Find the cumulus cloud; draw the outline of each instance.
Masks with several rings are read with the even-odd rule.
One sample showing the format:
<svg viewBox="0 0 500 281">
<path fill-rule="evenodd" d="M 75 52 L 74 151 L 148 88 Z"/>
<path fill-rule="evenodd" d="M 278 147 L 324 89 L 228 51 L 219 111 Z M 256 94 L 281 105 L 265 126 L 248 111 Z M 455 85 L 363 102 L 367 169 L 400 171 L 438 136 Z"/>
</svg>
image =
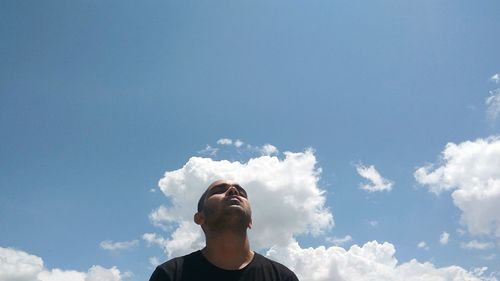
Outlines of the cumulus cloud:
<svg viewBox="0 0 500 281">
<path fill-rule="evenodd" d="M 473 240 L 466 243 L 461 243 L 461 247 L 465 249 L 484 250 L 490 249 L 494 247 L 494 244 L 490 242 L 482 242 L 475 240 Z"/>
<path fill-rule="evenodd" d="M 150 218 L 154 224 L 175 230 L 170 236 L 161 240 L 158 235 L 154 236 L 150 235 L 143 237 L 147 241 L 161 245 L 165 250 L 168 256 L 176 256 L 198 249 L 204 245 L 204 237 L 199 226 L 193 223 L 193 215 L 196 211 L 196 205 L 199 197 L 211 182 L 220 178 L 236 180 L 248 191 L 253 210 L 253 227 L 249 235 L 254 248 L 261 249 L 286 243 L 296 235 L 303 234 L 318 235 L 331 228 L 334 224 L 333 215 L 325 205 L 325 192 L 318 185 L 321 170 L 316 165 L 316 159 L 312 150 L 308 150 L 298 153 L 284 152 L 284 160 L 274 156 L 263 156 L 251 159 L 244 163 L 224 160 L 218 161 L 206 158 L 192 157 L 181 169 L 166 172 L 164 177 L 159 182 L 160 189 L 170 200 L 170 206 L 162 206 L 152 212 Z"/>
<path fill-rule="evenodd" d="M 277 246 L 273 247 L 267 251 L 267 256 L 277 260 L 290 267 L 302 281 L 376 281 L 380 280 L 389 281 L 397 281 L 406 280 L 410 281 L 433 280 L 447 280 L 462 281 L 497 280 L 493 277 L 483 276 L 487 268 L 479 268 L 468 271 L 458 266 L 438 267 L 429 262 L 420 262 L 414 259 L 408 262 L 399 264 L 395 256 L 396 250 L 393 244 L 387 242 L 381 243 L 375 241 L 367 242 L 363 246 L 353 245 L 347 250 L 341 247 L 334 246 L 330 247 L 302 248 L 295 240 L 285 247 Z"/>
<path fill-rule="evenodd" d="M 138 240 L 127 241 L 119 242 L 114 242 L 110 240 L 105 240 L 100 243 L 100 248 L 104 249 L 105 250 L 113 251 L 129 249 L 137 246 L 138 244 Z"/>
<path fill-rule="evenodd" d="M 384 191 L 388 191 L 392 190 L 393 182 L 382 177 L 373 165 L 367 167 L 361 164 L 356 165 L 356 169 L 359 175 L 364 178 L 371 182 L 367 184 L 362 184 L 360 185 L 362 189 L 371 192 Z"/>
<path fill-rule="evenodd" d="M 425 186 L 432 192 L 438 194 L 445 191 L 450 191 L 453 202 L 461 211 L 460 222 L 467 228 L 468 232 L 474 235 L 492 235 L 500 238 L 500 192 L 500 140 L 497 136 L 484 139 L 478 139 L 474 141 L 467 141 L 459 144 L 448 143 L 442 153 L 439 165 L 428 165 L 418 168 L 414 174 L 416 181 Z"/>
<path fill-rule="evenodd" d="M 400 264 L 395 257 L 396 249 L 391 243 L 372 241 L 361 246 L 353 245 L 348 250 L 336 245 L 330 247 L 302 248 L 295 239 L 296 235 L 323 234 L 334 225 L 333 215 L 325 205 L 325 191 L 318 186 L 321 170 L 317 165 L 313 150 L 307 150 L 299 153 L 285 152 L 283 160 L 275 156 L 262 156 L 251 159 L 245 162 L 217 161 L 207 158 L 191 157 L 182 168 L 166 172 L 158 185 L 169 201 L 168 205 L 161 206 L 151 212 L 150 219 L 156 225 L 169 231 L 162 234 L 156 233 L 147 233 L 142 236 L 147 244 L 161 247 L 169 257 L 181 255 L 200 249 L 204 246 L 204 236 L 199 227 L 192 222 L 193 215 L 196 211 L 196 204 L 201 194 L 212 181 L 222 178 L 238 181 L 248 192 L 253 209 L 253 227 L 249 232 L 252 248 L 284 264 L 294 270 L 302 281 L 340 280 L 345 281 L 355 280 L 368 281 L 384 280 L 393 281 L 408 280 L 412 281 L 433 280 L 475 281 L 496 279 L 482 276 L 486 269 L 482 268 L 466 270 L 458 266 L 436 267 L 431 263 L 414 260 Z M 352 241 L 352 236 L 326 238 L 327 242 L 338 245 Z M 159 259 L 151 258 L 150 264 L 159 264 Z M 377 221 L 370 221 L 371 226 L 378 226 Z"/>
<path fill-rule="evenodd" d="M 85 279 L 85 281 L 101 281 L 105 280 L 114 281 L 119 281 L 121 280 L 120 271 L 115 267 L 113 267 L 109 269 L 99 266 L 92 266 L 89 270 Z"/>
<path fill-rule="evenodd" d="M 445 231 L 440 235 L 440 237 L 439 242 L 443 245 L 444 245 L 448 244 L 449 240 L 450 234 Z"/>
<path fill-rule="evenodd" d="M 495 120 L 498 116 L 500 112 L 500 89 L 495 89 L 497 90 L 490 91 L 490 96 L 486 98 L 485 104 L 487 105 L 487 114 L 490 119 Z"/>
<path fill-rule="evenodd" d="M 65 281 L 69 280 L 74 281 L 120 281 L 125 277 L 130 275 L 130 273 L 122 274 L 120 272 L 116 267 L 106 268 L 96 265 L 92 266 L 87 272 L 80 272 L 72 270 L 50 269 L 45 268 L 43 262 L 42 258 L 27 253 L 23 251 L 11 248 L 6 248 L 0 247 L 0 280 L 5 281 Z"/>
</svg>

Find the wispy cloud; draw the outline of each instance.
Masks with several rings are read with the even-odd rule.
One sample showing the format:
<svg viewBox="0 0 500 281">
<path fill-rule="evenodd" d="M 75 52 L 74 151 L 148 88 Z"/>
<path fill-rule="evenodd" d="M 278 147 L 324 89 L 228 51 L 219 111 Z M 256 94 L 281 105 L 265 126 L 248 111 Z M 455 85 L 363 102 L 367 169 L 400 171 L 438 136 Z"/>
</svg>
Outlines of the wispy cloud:
<svg viewBox="0 0 500 281">
<path fill-rule="evenodd" d="M 487 107 L 487 115 L 489 119 L 493 121 L 497 118 L 500 113 L 500 88 L 497 88 L 497 89 L 490 91 L 490 96 L 486 97 L 485 103 Z M 490 77 L 490 81 L 491 81 L 496 84 L 500 83 L 500 73 L 497 73 Z"/>
<path fill-rule="evenodd" d="M 198 150 L 198 154 L 212 156 L 216 156 L 218 149 L 219 148 L 214 148 L 211 146 L 207 144 L 205 148 L 199 151 Z"/>
<path fill-rule="evenodd" d="M 208 144 L 206 146 L 203 150 L 198 151 L 199 155 L 200 154 L 211 156 L 216 156 L 219 151 L 223 151 L 222 146 L 231 148 L 232 147 L 237 149 L 238 156 L 239 155 L 245 154 L 252 155 L 258 154 L 260 156 L 271 156 L 276 155 L 280 152 L 277 147 L 271 144 L 265 144 L 261 146 L 256 146 L 249 144 L 244 145 L 245 143 L 239 139 L 221 138 L 217 140 L 215 147 Z"/>
<path fill-rule="evenodd" d="M 496 120 L 500 112 L 500 89 L 497 89 L 490 91 L 490 96 L 486 98 L 485 104 L 487 105 L 487 113 L 488 117 L 492 120 Z"/>
<path fill-rule="evenodd" d="M 234 145 L 239 148 L 240 147 L 244 144 L 244 142 L 238 139 L 237 138 L 234 142 Z"/>
<path fill-rule="evenodd" d="M 483 256 L 482 259 L 485 260 L 489 260 L 487 261 L 494 260 L 496 258 L 496 254 L 489 254 L 491 255 Z"/>
<path fill-rule="evenodd" d="M 417 246 L 418 248 L 426 250 L 429 250 L 429 248 L 426 242 L 424 241 L 422 241 L 418 243 Z"/>
<path fill-rule="evenodd" d="M 238 139 L 233 140 L 228 138 L 222 138 L 218 140 L 217 139 L 217 144 L 220 145 L 225 145 L 230 146 L 228 145 L 233 145 L 238 148 L 242 146 L 244 143 L 244 142 Z"/>
<path fill-rule="evenodd" d="M 113 251 L 129 249 L 134 247 L 138 246 L 138 240 L 127 241 L 121 242 L 114 242 L 110 240 L 105 240 L 100 243 L 100 248 L 106 250 Z"/>
<path fill-rule="evenodd" d="M 443 245 L 444 245 L 448 244 L 450 235 L 448 232 L 444 231 L 440 236 L 439 242 Z"/>
<path fill-rule="evenodd" d="M 150 266 L 150 269 L 154 269 L 155 268 L 159 265 L 161 264 L 161 262 L 159 258 L 155 256 L 151 257 L 149 259 Z"/>
<path fill-rule="evenodd" d="M 142 237 L 145 242 L 146 240 L 147 246 L 156 245 L 160 247 L 161 248 L 165 248 L 166 246 L 167 240 L 162 236 L 158 234 L 154 233 L 144 233 Z"/>
<path fill-rule="evenodd" d="M 222 138 L 218 140 L 217 143 L 217 144 L 222 145 L 231 145 L 233 143 L 231 139 L 226 138 Z"/>
<path fill-rule="evenodd" d="M 347 235 L 343 237 L 328 237 L 327 236 L 326 241 L 336 246 L 344 245 L 345 244 L 352 241 L 353 240 L 351 236 L 349 235 Z"/>
<path fill-rule="evenodd" d="M 362 189 L 370 192 L 387 191 L 392 190 L 393 182 L 381 176 L 380 174 L 373 165 L 368 167 L 361 164 L 356 165 L 356 169 L 359 175 L 364 178 L 371 182 L 366 184 L 361 184 Z"/>
<path fill-rule="evenodd" d="M 484 250 L 490 249 L 494 247 L 494 244 L 490 242 L 481 242 L 476 240 L 472 240 L 472 241 L 465 243 L 461 243 L 461 248 L 465 249 Z"/>
<path fill-rule="evenodd" d="M 498 84 L 500 81 L 500 73 L 497 73 L 493 75 L 490 79 L 490 81 L 491 81 Z"/>
</svg>

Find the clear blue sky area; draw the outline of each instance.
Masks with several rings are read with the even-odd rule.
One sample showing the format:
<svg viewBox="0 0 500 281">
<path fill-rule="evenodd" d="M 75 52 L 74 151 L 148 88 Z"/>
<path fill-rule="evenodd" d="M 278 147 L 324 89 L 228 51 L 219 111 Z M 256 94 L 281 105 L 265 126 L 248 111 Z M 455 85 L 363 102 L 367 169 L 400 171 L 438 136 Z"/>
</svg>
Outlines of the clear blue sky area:
<svg viewBox="0 0 500 281">
<path fill-rule="evenodd" d="M 240 139 L 252 145 L 274 144 L 280 151 L 300 152 L 312 146 L 322 171 L 320 185 L 326 191 L 327 205 L 335 215 L 335 226 L 329 235 L 339 237 L 351 235 L 357 245 L 373 240 L 389 241 L 395 245 L 400 263 L 414 258 L 441 266 L 458 265 L 466 269 L 487 265 L 491 271 L 500 271 L 499 258 L 483 259 L 486 255 L 499 254 L 498 247 L 484 251 L 466 250 L 460 247 L 460 239 L 467 241 L 474 237 L 458 237 L 460 213 L 447 192 L 437 196 L 418 184 L 413 175 L 417 167 L 436 162 L 448 141 L 458 143 L 499 134 L 499 120 L 487 119 L 485 100 L 498 85 L 489 79 L 500 70 L 500 2 L 495 0 L 475 1 L 398 0 L 354 1 L 115 1 L 4 1 L 0 1 L 0 247 L 12 247 L 42 257 L 46 267 L 87 271 L 94 263 L 135 273 L 131 280 L 145 280 L 151 272 L 149 256 L 165 257 L 159 248 L 146 247 L 140 236 L 157 230 L 148 219 L 149 212 L 168 200 L 159 192 L 151 192 L 165 171 L 179 169 L 208 144 L 214 146 L 219 138 Z M 358 188 L 363 179 L 356 173 L 356 164 L 375 165 L 379 173 L 395 183 L 392 192 L 369 193 Z M 117 241 L 140 240 L 139 247 L 119 252 L 104 251 L 98 244 L 107 239 Z M 299 237 L 304 246 L 317 246 L 323 243 L 318 237 Z M 446 230 L 454 237 L 446 247 L 439 244 L 439 235 Z M 369 227 L 368 220 L 378 221 L 378 228 Z M 426 240 L 428 251 L 416 246 Z"/>
</svg>

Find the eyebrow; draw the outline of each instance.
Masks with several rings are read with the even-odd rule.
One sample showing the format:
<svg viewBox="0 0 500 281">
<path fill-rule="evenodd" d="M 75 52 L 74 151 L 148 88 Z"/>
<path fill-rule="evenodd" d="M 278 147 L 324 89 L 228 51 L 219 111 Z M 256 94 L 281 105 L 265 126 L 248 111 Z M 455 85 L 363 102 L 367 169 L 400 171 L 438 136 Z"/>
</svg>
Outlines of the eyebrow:
<svg viewBox="0 0 500 281">
<path fill-rule="evenodd" d="M 217 185 L 216 185 L 211 188 L 208 193 L 209 194 L 211 195 L 212 190 L 220 188 L 229 188 L 230 186 L 234 186 L 239 192 L 244 194 L 245 198 L 246 197 L 248 196 L 246 190 L 238 184 L 234 184 L 222 183 Z"/>
</svg>

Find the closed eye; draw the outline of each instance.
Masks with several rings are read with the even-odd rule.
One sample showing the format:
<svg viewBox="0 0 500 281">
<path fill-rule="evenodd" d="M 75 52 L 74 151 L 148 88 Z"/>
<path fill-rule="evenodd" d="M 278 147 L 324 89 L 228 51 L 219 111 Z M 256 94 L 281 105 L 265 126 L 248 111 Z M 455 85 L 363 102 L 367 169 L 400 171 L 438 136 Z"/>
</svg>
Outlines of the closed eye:
<svg viewBox="0 0 500 281">
<path fill-rule="evenodd" d="M 232 186 L 234 186 L 238 191 L 238 192 L 242 197 L 247 198 L 247 192 L 239 185 L 233 185 L 222 183 L 224 184 L 222 184 L 215 186 L 210 190 L 209 195 L 210 196 L 214 194 L 220 194 L 225 192 Z"/>
</svg>

